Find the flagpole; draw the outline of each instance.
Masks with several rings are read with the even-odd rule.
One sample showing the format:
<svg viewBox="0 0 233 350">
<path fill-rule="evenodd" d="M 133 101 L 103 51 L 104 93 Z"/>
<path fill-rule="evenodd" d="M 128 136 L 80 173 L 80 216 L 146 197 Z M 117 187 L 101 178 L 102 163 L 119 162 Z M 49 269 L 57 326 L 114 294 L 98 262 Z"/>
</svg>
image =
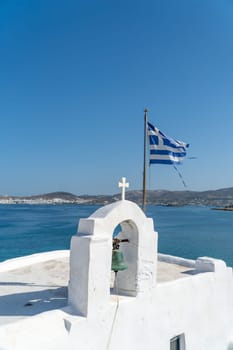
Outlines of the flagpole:
<svg viewBox="0 0 233 350">
<path fill-rule="evenodd" d="M 148 111 L 146 108 L 144 111 L 144 155 L 143 172 L 143 202 L 142 208 L 145 214 L 146 210 L 146 165 L 147 159 L 146 161 L 147 147 L 147 125 L 148 117 L 147 115 Z"/>
</svg>

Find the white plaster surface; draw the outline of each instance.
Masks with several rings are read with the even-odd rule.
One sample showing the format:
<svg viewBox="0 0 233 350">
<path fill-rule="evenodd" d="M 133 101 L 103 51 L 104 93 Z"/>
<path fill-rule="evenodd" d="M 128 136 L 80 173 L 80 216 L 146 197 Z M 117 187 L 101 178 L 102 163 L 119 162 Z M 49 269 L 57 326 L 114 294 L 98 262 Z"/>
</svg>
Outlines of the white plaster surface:
<svg viewBox="0 0 233 350">
<path fill-rule="evenodd" d="M 158 253 L 158 260 L 162 262 L 162 261 L 165 262 L 172 264 L 174 264 L 188 267 L 193 268 L 195 267 L 195 260 L 187 259 L 179 257 L 169 255 L 165 254 Z"/>
<path fill-rule="evenodd" d="M 69 272 L 69 250 L 64 251 L 60 251 L 37 254 L 21 258 L 17 258 L 0 263 L 0 325 L 10 323 L 20 319 L 32 316 L 42 312 L 62 307 L 67 305 L 67 288 Z"/>
<path fill-rule="evenodd" d="M 146 217 L 142 210 L 134 203 L 126 200 L 122 200 L 117 202 L 103 207 L 99 209 L 87 219 L 81 219 L 79 223 L 77 235 L 73 236 L 71 242 L 70 271 L 69 294 L 69 303 L 78 315 L 86 316 L 101 311 L 109 301 L 110 296 L 109 289 L 109 283 L 111 272 L 112 242 L 112 236 L 115 229 L 120 223 L 121 231 L 118 236 L 122 239 L 128 238 L 129 242 L 120 246 L 127 261 L 128 269 L 118 274 L 117 281 L 119 292 L 129 296 L 133 296 L 147 294 L 151 294 L 156 285 L 157 259 L 157 232 L 154 231 L 153 220 Z M 79 283 L 79 289 L 75 288 Z"/>
<path fill-rule="evenodd" d="M 66 296 L 62 294 L 62 309 L 52 310 L 60 305 L 50 304 L 59 295 L 46 295 L 43 291 L 65 287 L 68 281 L 69 267 L 68 257 L 70 252 L 68 250 L 59 257 L 59 251 L 52 255 L 50 261 L 41 254 L 41 261 L 34 264 L 26 266 L 26 262 L 22 262 L 18 269 L 6 271 L 0 274 L 1 282 L 0 313 L 0 349 L 18 350 L 41 349 L 42 345 L 46 349 L 107 349 L 108 343 L 110 349 L 115 349 L 119 346 L 123 349 L 142 349 L 146 338 L 147 349 L 154 349 L 154 342 L 159 345 L 158 349 L 169 349 L 169 339 L 178 334 L 185 333 L 186 349 L 196 349 L 198 339 L 198 349 L 202 350 L 209 348 L 218 350 L 227 349 L 229 339 L 230 344 L 231 327 L 232 291 L 232 276 L 231 269 L 226 268 L 222 276 L 216 276 L 213 272 L 193 274 L 195 271 L 183 266 L 162 262 L 158 262 L 158 283 L 153 298 L 145 299 L 123 296 L 119 296 L 119 307 L 117 308 L 117 296 L 113 295 L 102 312 L 89 318 L 80 317 L 73 314 L 71 309 L 66 306 Z M 4 292 L 2 287 L 4 287 L 6 297 L 12 297 L 12 307 L 2 299 Z M 33 301 L 33 306 L 24 307 L 23 303 Z M 39 293 L 38 298 L 31 297 L 35 291 Z M 25 258 L 29 262 L 34 260 L 33 256 Z M 22 297 L 22 287 L 27 298 Z M 25 318 L 17 323 L 17 318 Z M 14 279 L 14 283 L 6 285 Z"/>
<path fill-rule="evenodd" d="M 195 261 L 164 255 L 158 261 L 148 233 L 153 231 L 153 225 L 132 205 L 126 200 L 100 210 L 88 219 L 93 223 L 90 227 L 83 221 L 80 225 L 86 233 L 79 231 L 75 237 L 70 259 L 71 268 L 78 269 L 78 273 L 72 271 L 70 275 L 74 280 L 69 284 L 74 294 L 81 288 L 85 288 L 91 303 L 87 316 L 81 316 L 73 305 L 68 306 L 65 292 L 69 277 L 69 252 L 57 252 L 22 258 L 17 261 L 18 269 L 14 260 L 0 265 L 0 323 L 0 350 L 79 350 L 132 350 L 149 349 L 170 350 L 170 338 L 181 334 L 185 336 L 182 350 L 233 350 L 233 286 L 232 269 L 227 267 L 223 261 L 206 257 L 199 258 Z M 151 283 L 145 284 L 149 291 L 137 289 L 135 296 L 128 296 L 123 288 L 119 296 L 114 289 L 110 295 L 110 285 L 109 248 L 111 252 L 111 233 L 118 222 L 117 218 L 126 222 L 122 226 L 122 237 L 129 236 L 135 244 L 133 235 L 136 234 L 136 248 L 125 257 L 134 257 L 136 268 L 132 272 L 136 278 L 148 278 Z M 150 279 L 152 258 L 154 261 L 154 279 Z M 79 257 L 86 266 L 75 262 Z M 125 252 L 133 248 L 125 245 Z M 119 272 L 119 281 L 125 272 Z M 148 230 L 143 237 L 140 233 L 145 232 L 145 226 Z M 32 303 L 32 306 L 23 306 L 28 302 Z M 109 215 L 114 221 L 112 227 Z M 104 302 L 100 299 L 104 292 Z M 103 267 L 106 262 L 109 268 Z M 101 283 L 107 286 L 102 289 Z M 146 260 L 145 253 L 149 254 Z M 84 296 L 84 291 L 79 295 Z"/>
</svg>

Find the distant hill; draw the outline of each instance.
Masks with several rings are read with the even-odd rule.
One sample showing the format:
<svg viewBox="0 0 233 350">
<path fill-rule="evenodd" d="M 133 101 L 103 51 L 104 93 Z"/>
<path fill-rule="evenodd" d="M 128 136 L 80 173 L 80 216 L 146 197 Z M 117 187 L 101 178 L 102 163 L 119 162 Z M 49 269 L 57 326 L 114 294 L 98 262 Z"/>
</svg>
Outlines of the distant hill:
<svg viewBox="0 0 233 350">
<path fill-rule="evenodd" d="M 233 203 L 233 187 L 229 188 L 215 190 L 203 191 L 178 191 L 156 190 L 152 190 L 147 192 L 147 203 L 150 204 L 178 206 L 179 205 L 201 205 L 222 206 L 229 205 Z M 138 198 L 138 191 L 132 191 L 132 193 L 128 193 L 128 198 L 133 197 L 132 198 Z"/>
<path fill-rule="evenodd" d="M 157 205 L 177 206 L 190 205 L 207 205 L 219 207 L 220 206 L 228 206 L 233 204 L 233 187 L 223 189 L 204 191 L 179 191 L 157 190 L 153 190 L 147 191 L 147 203 Z M 8 200 L 12 202 L 38 202 L 45 201 L 57 203 L 62 203 L 93 204 L 99 204 L 101 205 L 114 202 L 120 199 L 120 194 L 110 195 L 80 195 L 78 196 L 74 194 L 66 192 L 53 192 L 44 194 L 24 197 L 10 196 L 0 196 L 0 202 L 4 203 Z M 126 199 L 133 201 L 139 204 L 142 202 L 142 191 L 138 190 L 126 191 Z"/>
<path fill-rule="evenodd" d="M 50 193 L 40 195 L 28 196 L 30 197 L 25 197 L 23 198 L 36 199 L 42 198 L 47 199 L 51 199 L 58 198 L 66 200 L 75 200 L 79 197 L 71 193 L 67 192 L 52 192 Z"/>
</svg>

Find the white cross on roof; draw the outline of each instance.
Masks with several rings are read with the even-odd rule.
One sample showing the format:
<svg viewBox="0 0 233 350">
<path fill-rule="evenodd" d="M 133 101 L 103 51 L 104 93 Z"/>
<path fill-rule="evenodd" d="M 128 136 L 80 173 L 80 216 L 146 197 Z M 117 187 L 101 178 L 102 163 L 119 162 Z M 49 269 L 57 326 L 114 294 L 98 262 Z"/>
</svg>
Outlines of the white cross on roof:
<svg viewBox="0 0 233 350">
<path fill-rule="evenodd" d="M 126 182 L 126 178 L 124 177 L 122 177 L 121 182 L 118 183 L 118 187 L 121 188 L 122 188 L 122 198 L 120 199 L 125 200 L 125 189 L 129 187 L 129 183 Z"/>
</svg>

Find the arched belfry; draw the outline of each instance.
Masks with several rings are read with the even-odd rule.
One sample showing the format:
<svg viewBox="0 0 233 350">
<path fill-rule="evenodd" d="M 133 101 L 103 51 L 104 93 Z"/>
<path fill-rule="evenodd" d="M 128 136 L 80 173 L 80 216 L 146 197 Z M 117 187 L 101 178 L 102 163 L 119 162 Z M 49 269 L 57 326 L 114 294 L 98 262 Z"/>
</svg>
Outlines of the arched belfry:
<svg viewBox="0 0 233 350">
<path fill-rule="evenodd" d="M 77 234 L 71 238 L 70 261 L 69 303 L 75 312 L 84 316 L 89 316 L 105 308 L 110 300 L 110 287 L 111 271 L 112 249 L 112 236 L 115 229 L 119 224 L 121 227 L 121 232 L 117 235 L 121 239 L 127 239 L 130 241 L 121 245 L 121 249 L 127 262 L 128 269 L 124 271 L 119 271 L 117 275 L 117 282 L 119 294 L 135 297 L 146 296 L 150 296 L 156 284 L 157 256 L 157 234 L 154 230 L 152 219 L 146 217 L 142 210 L 134 203 L 124 199 L 124 194 L 121 195 L 123 199 L 112 204 L 104 206 L 99 209 L 86 219 L 80 219 Z"/>
</svg>

